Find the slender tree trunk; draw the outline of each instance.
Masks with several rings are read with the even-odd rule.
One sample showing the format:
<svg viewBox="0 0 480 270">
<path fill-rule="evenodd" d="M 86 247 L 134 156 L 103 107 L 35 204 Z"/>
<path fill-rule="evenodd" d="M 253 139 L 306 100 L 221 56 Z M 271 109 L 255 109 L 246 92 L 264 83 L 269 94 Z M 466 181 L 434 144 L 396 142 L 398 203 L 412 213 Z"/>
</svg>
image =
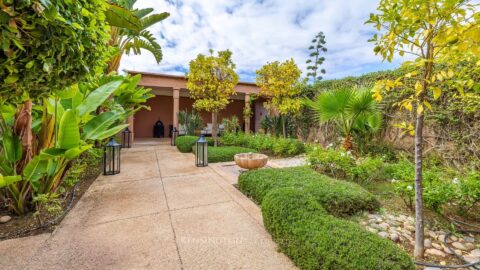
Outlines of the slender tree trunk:
<svg viewBox="0 0 480 270">
<path fill-rule="evenodd" d="M 219 112 L 215 111 L 213 112 L 212 113 L 212 136 L 214 140 L 214 147 L 217 147 L 218 143 L 217 142 L 217 123 L 218 113 Z"/>
<path fill-rule="evenodd" d="M 423 198 L 423 188 L 422 165 L 422 148 L 423 132 L 424 114 L 417 114 L 416 120 L 415 137 L 415 210 L 416 224 L 415 239 L 414 258 L 423 258 L 424 254 L 424 228 L 423 211 L 424 207 Z"/>
<path fill-rule="evenodd" d="M 22 146 L 22 160 L 17 169 L 17 173 L 22 173 L 24 166 L 32 159 L 33 155 L 33 144 L 32 121 L 32 100 L 28 99 L 30 100 L 25 101 L 21 109 L 17 115 L 14 127 L 14 131 L 17 136 L 19 136 Z"/>
</svg>

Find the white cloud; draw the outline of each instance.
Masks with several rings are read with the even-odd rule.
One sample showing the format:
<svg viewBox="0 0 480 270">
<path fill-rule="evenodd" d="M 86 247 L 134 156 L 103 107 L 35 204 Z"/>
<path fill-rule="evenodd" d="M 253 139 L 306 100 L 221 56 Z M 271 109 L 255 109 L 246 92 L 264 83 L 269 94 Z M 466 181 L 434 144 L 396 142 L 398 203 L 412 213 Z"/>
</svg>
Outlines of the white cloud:
<svg viewBox="0 0 480 270">
<path fill-rule="evenodd" d="M 154 59 L 147 51 L 138 56 L 125 56 L 122 61 L 121 69 L 128 69 L 176 74 L 183 74 L 188 67 L 188 63 L 199 53 L 207 53 L 210 48 L 216 50 L 231 49 L 241 80 L 254 81 L 254 71 L 269 61 L 282 60 L 293 58 L 304 71 L 311 39 L 320 31 L 325 32 L 328 51 L 325 56 L 326 60 L 323 66 L 327 71 L 325 78 L 339 78 L 352 75 L 359 75 L 372 71 L 395 67 L 399 64 L 382 63 L 381 58 L 373 54 L 373 45 L 367 41 L 373 33 L 372 25 L 363 25 L 370 13 L 375 11 L 378 1 L 360 0 L 339 1 L 323 0 L 319 1 L 303 0 L 292 1 L 286 0 L 207 0 L 160 1 L 150 0 L 137 0 L 136 8 L 153 7 L 156 12 L 170 11 L 171 16 L 150 29 L 163 47 L 164 57 L 160 64 L 155 63 Z"/>
</svg>

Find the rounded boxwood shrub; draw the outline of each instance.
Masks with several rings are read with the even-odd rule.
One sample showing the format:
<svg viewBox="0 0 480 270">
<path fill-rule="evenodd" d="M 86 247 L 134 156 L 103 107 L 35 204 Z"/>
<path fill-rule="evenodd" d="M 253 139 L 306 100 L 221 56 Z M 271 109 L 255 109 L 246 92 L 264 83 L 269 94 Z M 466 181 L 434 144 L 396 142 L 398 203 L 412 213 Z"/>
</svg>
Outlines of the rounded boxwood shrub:
<svg viewBox="0 0 480 270">
<path fill-rule="evenodd" d="M 344 181 L 336 180 L 320 174 L 309 168 L 305 167 L 292 167 L 279 169 L 271 168 L 249 171 L 241 174 L 239 178 L 239 188 L 247 195 L 260 204 L 261 204 L 266 194 L 272 190 L 286 187 L 301 188 L 310 194 L 330 213 L 337 216 L 342 216 L 351 215 L 361 211 L 371 211 L 379 208 L 380 204 L 372 194 L 364 189 L 360 186 L 354 183 Z"/>
<path fill-rule="evenodd" d="M 416 269 L 407 253 L 391 242 L 363 229 L 357 224 L 350 221 L 339 219 L 327 214 L 323 208 L 309 192 L 300 188 L 281 188 L 269 192 L 265 197 L 262 204 L 262 210 L 265 227 L 270 232 L 282 251 L 290 257 L 294 263 L 302 269 L 350 269 L 361 270 L 392 269 L 405 270 Z"/>
<path fill-rule="evenodd" d="M 195 144 L 199 137 L 195 136 L 191 136 L 185 135 L 187 136 L 180 136 L 176 138 L 176 146 L 179 151 L 183 153 L 187 153 L 192 152 L 192 148 Z M 207 138 L 207 139 L 209 146 L 213 146 L 213 141 L 211 138 Z"/>
</svg>

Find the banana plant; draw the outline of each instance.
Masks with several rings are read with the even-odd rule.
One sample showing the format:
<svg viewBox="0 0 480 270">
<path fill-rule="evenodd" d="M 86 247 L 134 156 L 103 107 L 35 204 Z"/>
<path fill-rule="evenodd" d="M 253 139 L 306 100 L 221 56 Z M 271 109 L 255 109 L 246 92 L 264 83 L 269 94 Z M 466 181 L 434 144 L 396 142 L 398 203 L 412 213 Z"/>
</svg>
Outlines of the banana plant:
<svg viewBox="0 0 480 270">
<path fill-rule="evenodd" d="M 1 105 L 0 110 L 0 126 L 1 130 L 0 145 L 0 188 L 5 188 L 7 196 L 7 202 L 12 210 L 19 214 L 25 213 L 28 209 L 29 204 L 36 195 L 56 192 L 61 185 L 65 174 L 71 161 L 92 147 L 94 142 L 98 140 L 103 140 L 115 135 L 129 125 L 123 123 L 125 119 L 121 113 L 112 111 L 96 114 L 97 109 L 112 95 L 119 89 L 124 80 L 115 80 L 104 84 L 91 91 L 82 86 L 74 86 L 61 92 L 58 96 L 45 99 L 35 106 L 37 112 L 31 114 L 37 117 L 34 121 L 38 127 L 35 137 L 34 147 L 35 151 L 32 159 L 18 172 L 18 163 L 22 158 L 22 147 L 19 137 L 12 133 L 15 114 L 11 106 Z"/>
</svg>

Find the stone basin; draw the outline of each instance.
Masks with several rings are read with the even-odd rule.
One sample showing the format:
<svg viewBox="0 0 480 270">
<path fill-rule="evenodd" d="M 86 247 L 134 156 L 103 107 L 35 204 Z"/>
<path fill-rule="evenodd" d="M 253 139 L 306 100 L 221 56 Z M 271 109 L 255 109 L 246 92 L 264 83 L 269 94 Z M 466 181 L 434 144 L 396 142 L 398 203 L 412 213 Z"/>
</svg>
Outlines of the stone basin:
<svg viewBox="0 0 480 270">
<path fill-rule="evenodd" d="M 234 157 L 235 162 L 239 167 L 250 170 L 259 168 L 263 167 L 267 164 L 268 160 L 268 156 L 264 155 L 265 154 L 251 153 L 239 153 L 241 154 L 236 154 Z"/>
</svg>

